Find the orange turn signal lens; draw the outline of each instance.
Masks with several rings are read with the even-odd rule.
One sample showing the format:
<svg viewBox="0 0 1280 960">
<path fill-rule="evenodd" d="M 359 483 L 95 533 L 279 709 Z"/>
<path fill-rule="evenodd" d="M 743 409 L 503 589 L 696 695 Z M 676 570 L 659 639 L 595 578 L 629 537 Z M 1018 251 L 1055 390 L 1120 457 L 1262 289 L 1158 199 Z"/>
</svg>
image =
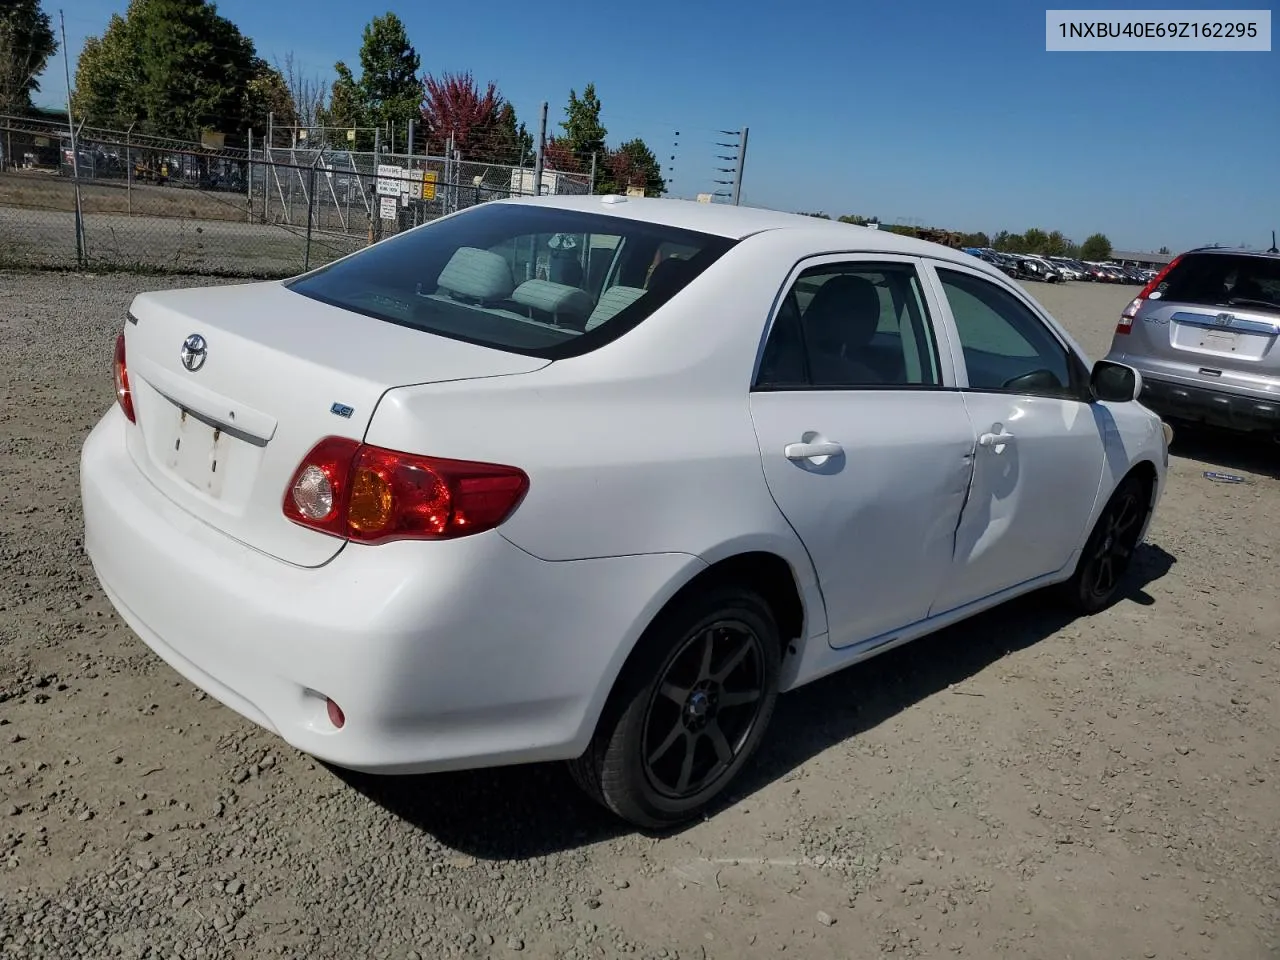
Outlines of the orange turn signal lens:
<svg viewBox="0 0 1280 960">
<path fill-rule="evenodd" d="M 366 467 L 357 471 L 352 484 L 347 520 L 349 527 L 360 534 L 368 535 L 383 532 L 393 518 L 393 498 L 391 486 L 380 473 Z"/>
</svg>

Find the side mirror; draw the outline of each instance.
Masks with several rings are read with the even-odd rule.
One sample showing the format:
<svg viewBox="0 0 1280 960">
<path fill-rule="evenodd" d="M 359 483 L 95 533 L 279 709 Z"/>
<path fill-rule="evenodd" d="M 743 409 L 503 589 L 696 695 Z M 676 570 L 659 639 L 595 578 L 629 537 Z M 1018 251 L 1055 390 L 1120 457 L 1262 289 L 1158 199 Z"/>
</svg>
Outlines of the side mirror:
<svg viewBox="0 0 1280 960">
<path fill-rule="evenodd" d="M 1092 368 L 1090 379 L 1090 391 L 1095 400 L 1121 403 L 1134 401 L 1140 396 L 1143 384 L 1141 374 L 1131 366 L 1100 359 Z"/>
</svg>

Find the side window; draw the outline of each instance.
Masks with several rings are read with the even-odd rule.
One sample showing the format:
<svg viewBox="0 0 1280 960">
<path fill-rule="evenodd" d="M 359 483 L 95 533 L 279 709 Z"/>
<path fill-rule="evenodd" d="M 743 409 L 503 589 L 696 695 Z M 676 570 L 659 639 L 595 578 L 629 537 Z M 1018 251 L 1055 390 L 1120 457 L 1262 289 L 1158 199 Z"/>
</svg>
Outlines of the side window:
<svg viewBox="0 0 1280 960">
<path fill-rule="evenodd" d="M 991 282 L 967 273 L 937 268 L 937 272 L 953 315 L 966 365 L 971 389 L 987 392 L 1006 392 L 1075 399 L 1070 354 L 1039 318 L 1008 292 Z"/>
<path fill-rule="evenodd" d="M 763 355 L 757 386 L 763 388 L 883 388 L 939 385 L 940 375 L 937 353 L 916 269 L 906 264 L 846 263 L 817 266 L 803 271 L 783 299 Z"/>
</svg>

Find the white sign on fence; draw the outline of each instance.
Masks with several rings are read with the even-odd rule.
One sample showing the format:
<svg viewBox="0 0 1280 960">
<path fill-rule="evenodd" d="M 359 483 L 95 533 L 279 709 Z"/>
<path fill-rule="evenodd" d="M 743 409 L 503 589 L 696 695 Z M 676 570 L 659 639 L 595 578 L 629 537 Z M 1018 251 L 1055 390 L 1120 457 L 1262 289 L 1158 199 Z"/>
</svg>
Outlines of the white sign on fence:
<svg viewBox="0 0 1280 960">
<path fill-rule="evenodd" d="M 380 199 L 380 215 L 382 220 L 392 220 L 396 219 L 397 213 L 397 208 L 398 194 L 395 196 L 382 196 Z"/>
<path fill-rule="evenodd" d="M 378 164 L 377 171 L 376 192 L 379 197 L 398 197 L 402 192 L 407 191 L 407 178 L 410 172 L 401 166 L 389 164 Z"/>
</svg>

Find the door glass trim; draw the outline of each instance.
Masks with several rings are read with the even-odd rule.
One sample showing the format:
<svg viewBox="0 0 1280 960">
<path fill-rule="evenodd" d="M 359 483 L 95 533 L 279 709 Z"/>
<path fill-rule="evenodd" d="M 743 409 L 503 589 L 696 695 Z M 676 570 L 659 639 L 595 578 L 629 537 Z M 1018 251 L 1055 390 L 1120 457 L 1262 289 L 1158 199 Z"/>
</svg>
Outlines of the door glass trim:
<svg viewBox="0 0 1280 960">
<path fill-rule="evenodd" d="M 775 298 L 758 347 L 751 379 L 750 393 L 775 393 L 926 392 L 956 392 L 959 388 L 955 380 L 954 359 L 951 352 L 950 330 L 936 319 L 938 307 L 922 257 L 870 251 L 850 251 L 818 254 L 800 258 L 788 273 Z M 937 370 L 937 384 L 874 384 L 838 385 L 813 383 L 806 349 L 804 367 L 806 383 L 760 384 L 761 368 L 767 347 L 785 304 L 798 281 L 806 272 L 824 267 L 849 267 L 853 269 L 873 269 L 878 265 L 899 268 L 906 266 L 913 269 L 918 291 L 922 322 L 929 337 L 933 363 Z"/>
<path fill-rule="evenodd" d="M 964 384 L 956 388 L 959 392 L 1000 396 L 1027 396 L 1039 399 L 1086 403 L 1091 403 L 1093 398 L 1089 386 L 1089 366 L 1072 342 L 1066 339 L 1056 326 L 1020 288 L 1003 278 L 996 279 L 966 265 L 931 257 L 927 264 L 950 329 L 960 354 L 952 359 L 964 370 Z M 1063 351 L 1067 359 L 1068 373 L 1071 381 L 1067 386 L 1067 395 L 1058 395 L 1035 391 L 1011 391 L 971 385 L 953 310 L 940 274 L 943 270 L 965 275 L 973 279 L 985 282 L 1011 295 Z"/>
</svg>

